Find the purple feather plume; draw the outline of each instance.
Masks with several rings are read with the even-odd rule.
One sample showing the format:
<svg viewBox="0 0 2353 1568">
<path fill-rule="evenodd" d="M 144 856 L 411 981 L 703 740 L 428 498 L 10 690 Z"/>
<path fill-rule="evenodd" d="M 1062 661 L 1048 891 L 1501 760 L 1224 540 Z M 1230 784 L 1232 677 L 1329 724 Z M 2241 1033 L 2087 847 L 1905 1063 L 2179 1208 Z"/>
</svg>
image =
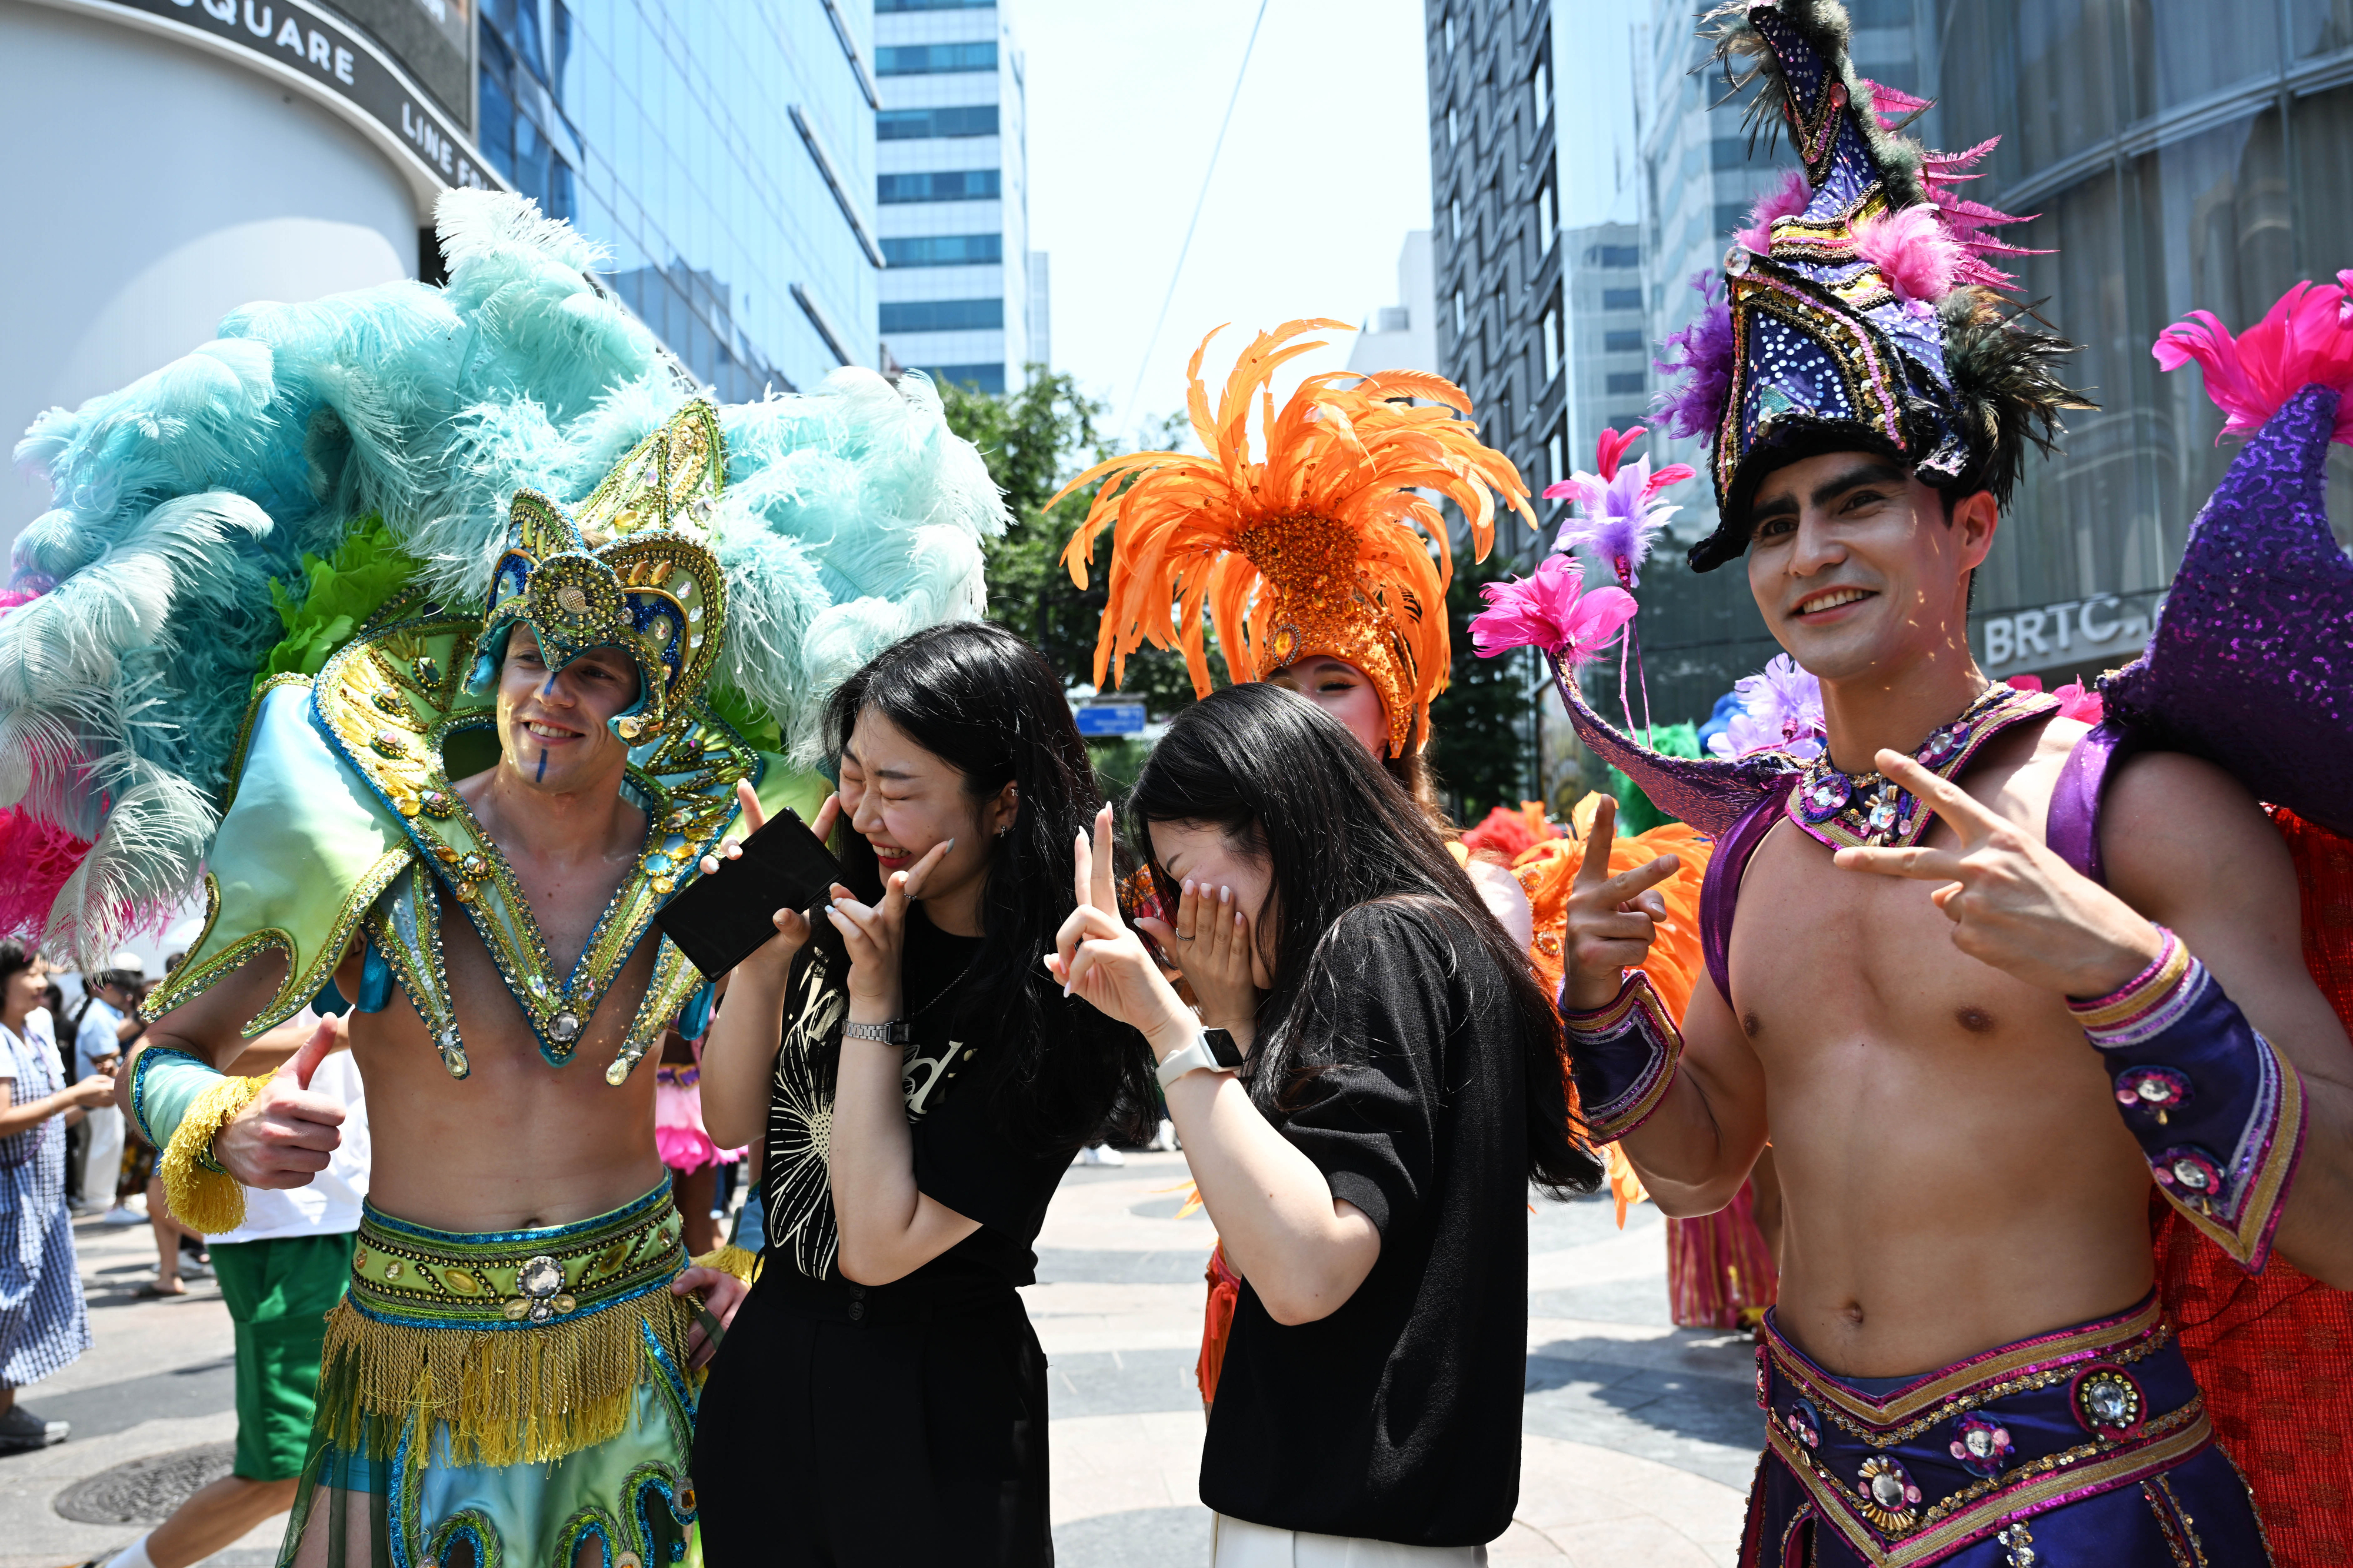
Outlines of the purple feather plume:
<svg viewBox="0 0 2353 1568">
<path fill-rule="evenodd" d="M 1712 271 L 1694 273 L 1690 285 L 1703 296 L 1704 310 L 1691 325 L 1667 338 L 1662 345 L 1671 354 L 1680 350 L 1681 357 L 1653 360 L 1653 368 L 1664 374 L 1682 374 L 1682 382 L 1656 398 L 1653 410 L 1661 416 L 1668 434 L 1678 438 L 1713 435 L 1721 424 L 1733 379 L 1734 344 L 1730 313 Z"/>
</svg>

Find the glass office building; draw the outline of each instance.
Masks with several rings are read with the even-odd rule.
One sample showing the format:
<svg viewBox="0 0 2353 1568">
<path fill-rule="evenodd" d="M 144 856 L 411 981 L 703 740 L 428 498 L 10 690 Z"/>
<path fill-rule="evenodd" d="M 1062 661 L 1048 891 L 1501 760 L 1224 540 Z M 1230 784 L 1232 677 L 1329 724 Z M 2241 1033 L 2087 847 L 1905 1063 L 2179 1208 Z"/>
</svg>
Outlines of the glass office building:
<svg viewBox="0 0 2353 1568">
<path fill-rule="evenodd" d="M 2188 527 L 2236 451 L 2215 442 L 2221 422 L 2195 368 L 2160 374 L 2148 351 L 2158 332 L 2195 308 L 2213 310 L 2234 332 L 2253 324 L 2292 282 L 2353 266 L 2353 0 L 1974 0 L 1944 5 L 1940 91 L 1948 145 L 2002 136 L 1973 195 L 2037 218 L 2009 232 L 2053 254 L 2022 258 L 2020 292 L 2082 349 L 2071 374 L 2102 407 L 2069 415 L 2064 457 L 2032 461 L 1979 585 L 1975 645 L 1993 673 L 2095 674 L 2137 655 L 2152 610 L 2179 560 Z M 2340 541 L 2353 540 L 2353 460 L 2332 447 L 2329 507 Z"/>
<path fill-rule="evenodd" d="M 808 389 L 839 364 L 879 366 L 878 279 L 884 259 L 873 220 L 875 87 L 867 7 L 846 0 L 731 0 L 731 4 L 659 6 L 634 0 L 480 0 L 474 44 L 477 141 L 485 161 L 517 189 L 612 249 L 610 284 L 696 376 L 730 402 L 760 396 L 765 388 Z"/>
<path fill-rule="evenodd" d="M 881 104 L 876 121 L 878 171 L 874 189 L 881 244 L 889 265 L 881 280 L 880 333 L 889 361 L 993 394 L 1020 385 L 1025 364 L 1047 361 L 1045 263 L 1028 247 L 1025 62 L 1016 36 L 999 5 L 970 0 L 876 0 L 874 26 Z"/>
</svg>

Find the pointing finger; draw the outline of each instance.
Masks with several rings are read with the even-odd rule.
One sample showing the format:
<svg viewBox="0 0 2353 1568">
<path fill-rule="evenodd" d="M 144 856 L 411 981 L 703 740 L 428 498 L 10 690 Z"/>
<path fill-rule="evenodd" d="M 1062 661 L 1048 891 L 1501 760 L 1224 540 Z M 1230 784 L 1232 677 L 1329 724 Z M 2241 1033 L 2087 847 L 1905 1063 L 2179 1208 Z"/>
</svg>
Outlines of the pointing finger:
<svg viewBox="0 0 2353 1568">
<path fill-rule="evenodd" d="M 737 783 L 736 793 L 747 834 L 758 831 L 765 824 L 766 816 L 753 785 L 747 779 Z"/>
<path fill-rule="evenodd" d="M 933 847 L 913 867 L 894 879 L 908 899 L 920 899 L 923 895 L 923 889 L 930 876 L 945 855 L 953 850 L 955 840 L 951 838 Z"/>
<path fill-rule="evenodd" d="M 839 817 L 841 809 L 839 794 L 829 793 L 810 826 L 813 835 L 821 841 L 829 841 Z"/>
<path fill-rule="evenodd" d="M 1886 876 L 1956 883 L 1962 875 L 1962 857 L 1946 849 L 1921 847 L 1906 848 L 1846 847 L 1834 852 L 1833 862 L 1840 868 Z"/>
<path fill-rule="evenodd" d="M 1913 758 L 1883 747 L 1875 754 L 1874 764 L 1885 777 L 1900 784 L 1945 819 L 1967 845 L 1973 846 L 2007 825 L 2005 820 L 1957 784 L 1931 772 Z"/>
<path fill-rule="evenodd" d="M 1077 904 L 1083 907 L 1090 903 L 1092 877 L 1092 853 L 1087 837 L 1082 833 L 1074 836 L 1074 898 Z"/>
<path fill-rule="evenodd" d="M 1615 831 L 1615 799 L 1604 795 L 1599 803 L 1586 844 L 1584 857 L 1572 886 L 1579 891 L 1597 887 L 1609 877 L 1608 866 Z"/>
<path fill-rule="evenodd" d="M 1093 853 L 1092 902 L 1095 908 L 1115 913 L 1117 910 L 1113 846 L 1113 810 L 1107 803 L 1097 815 L 1094 830 L 1095 841 Z"/>
</svg>

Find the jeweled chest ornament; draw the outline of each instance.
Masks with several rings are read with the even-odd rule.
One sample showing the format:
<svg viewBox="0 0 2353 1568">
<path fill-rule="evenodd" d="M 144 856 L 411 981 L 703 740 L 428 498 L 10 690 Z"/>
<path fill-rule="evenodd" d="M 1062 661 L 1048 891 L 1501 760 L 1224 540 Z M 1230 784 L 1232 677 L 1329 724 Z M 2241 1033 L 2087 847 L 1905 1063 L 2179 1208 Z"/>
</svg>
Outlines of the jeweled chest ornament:
<svg viewBox="0 0 2353 1568">
<path fill-rule="evenodd" d="M 1830 847 L 1909 847 L 1923 838 L 1934 815 L 1908 791 L 1876 772 L 1848 775 L 1834 768 L 1827 748 L 1800 769 L 1786 802 L 1787 816 L 1809 836 Z M 1917 762 L 1942 777 L 1952 777 L 1991 739 L 2012 725 L 2056 710 L 2056 699 L 2000 685 L 1989 686 L 1958 717 L 1934 731 L 1913 754 Z"/>
</svg>

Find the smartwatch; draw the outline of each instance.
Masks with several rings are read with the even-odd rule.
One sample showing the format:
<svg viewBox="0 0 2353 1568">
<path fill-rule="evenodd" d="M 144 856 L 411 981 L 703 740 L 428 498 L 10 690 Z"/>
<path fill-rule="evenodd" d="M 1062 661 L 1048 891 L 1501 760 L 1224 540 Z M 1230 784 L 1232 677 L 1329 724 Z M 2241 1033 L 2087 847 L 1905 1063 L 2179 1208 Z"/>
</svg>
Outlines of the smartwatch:
<svg viewBox="0 0 2353 1568">
<path fill-rule="evenodd" d="M 1156 1078 L 1161 1088 L 1165 1090 L 1181 1078 L 1199 1069 L 1229 1074 L 1236 1069 L 1220 1059 L 1212 1044 L 1208 1030 L 1203 1030 L 1189 1046 L 1168 1056 L 1157 1068 Z"/>
</svg>

